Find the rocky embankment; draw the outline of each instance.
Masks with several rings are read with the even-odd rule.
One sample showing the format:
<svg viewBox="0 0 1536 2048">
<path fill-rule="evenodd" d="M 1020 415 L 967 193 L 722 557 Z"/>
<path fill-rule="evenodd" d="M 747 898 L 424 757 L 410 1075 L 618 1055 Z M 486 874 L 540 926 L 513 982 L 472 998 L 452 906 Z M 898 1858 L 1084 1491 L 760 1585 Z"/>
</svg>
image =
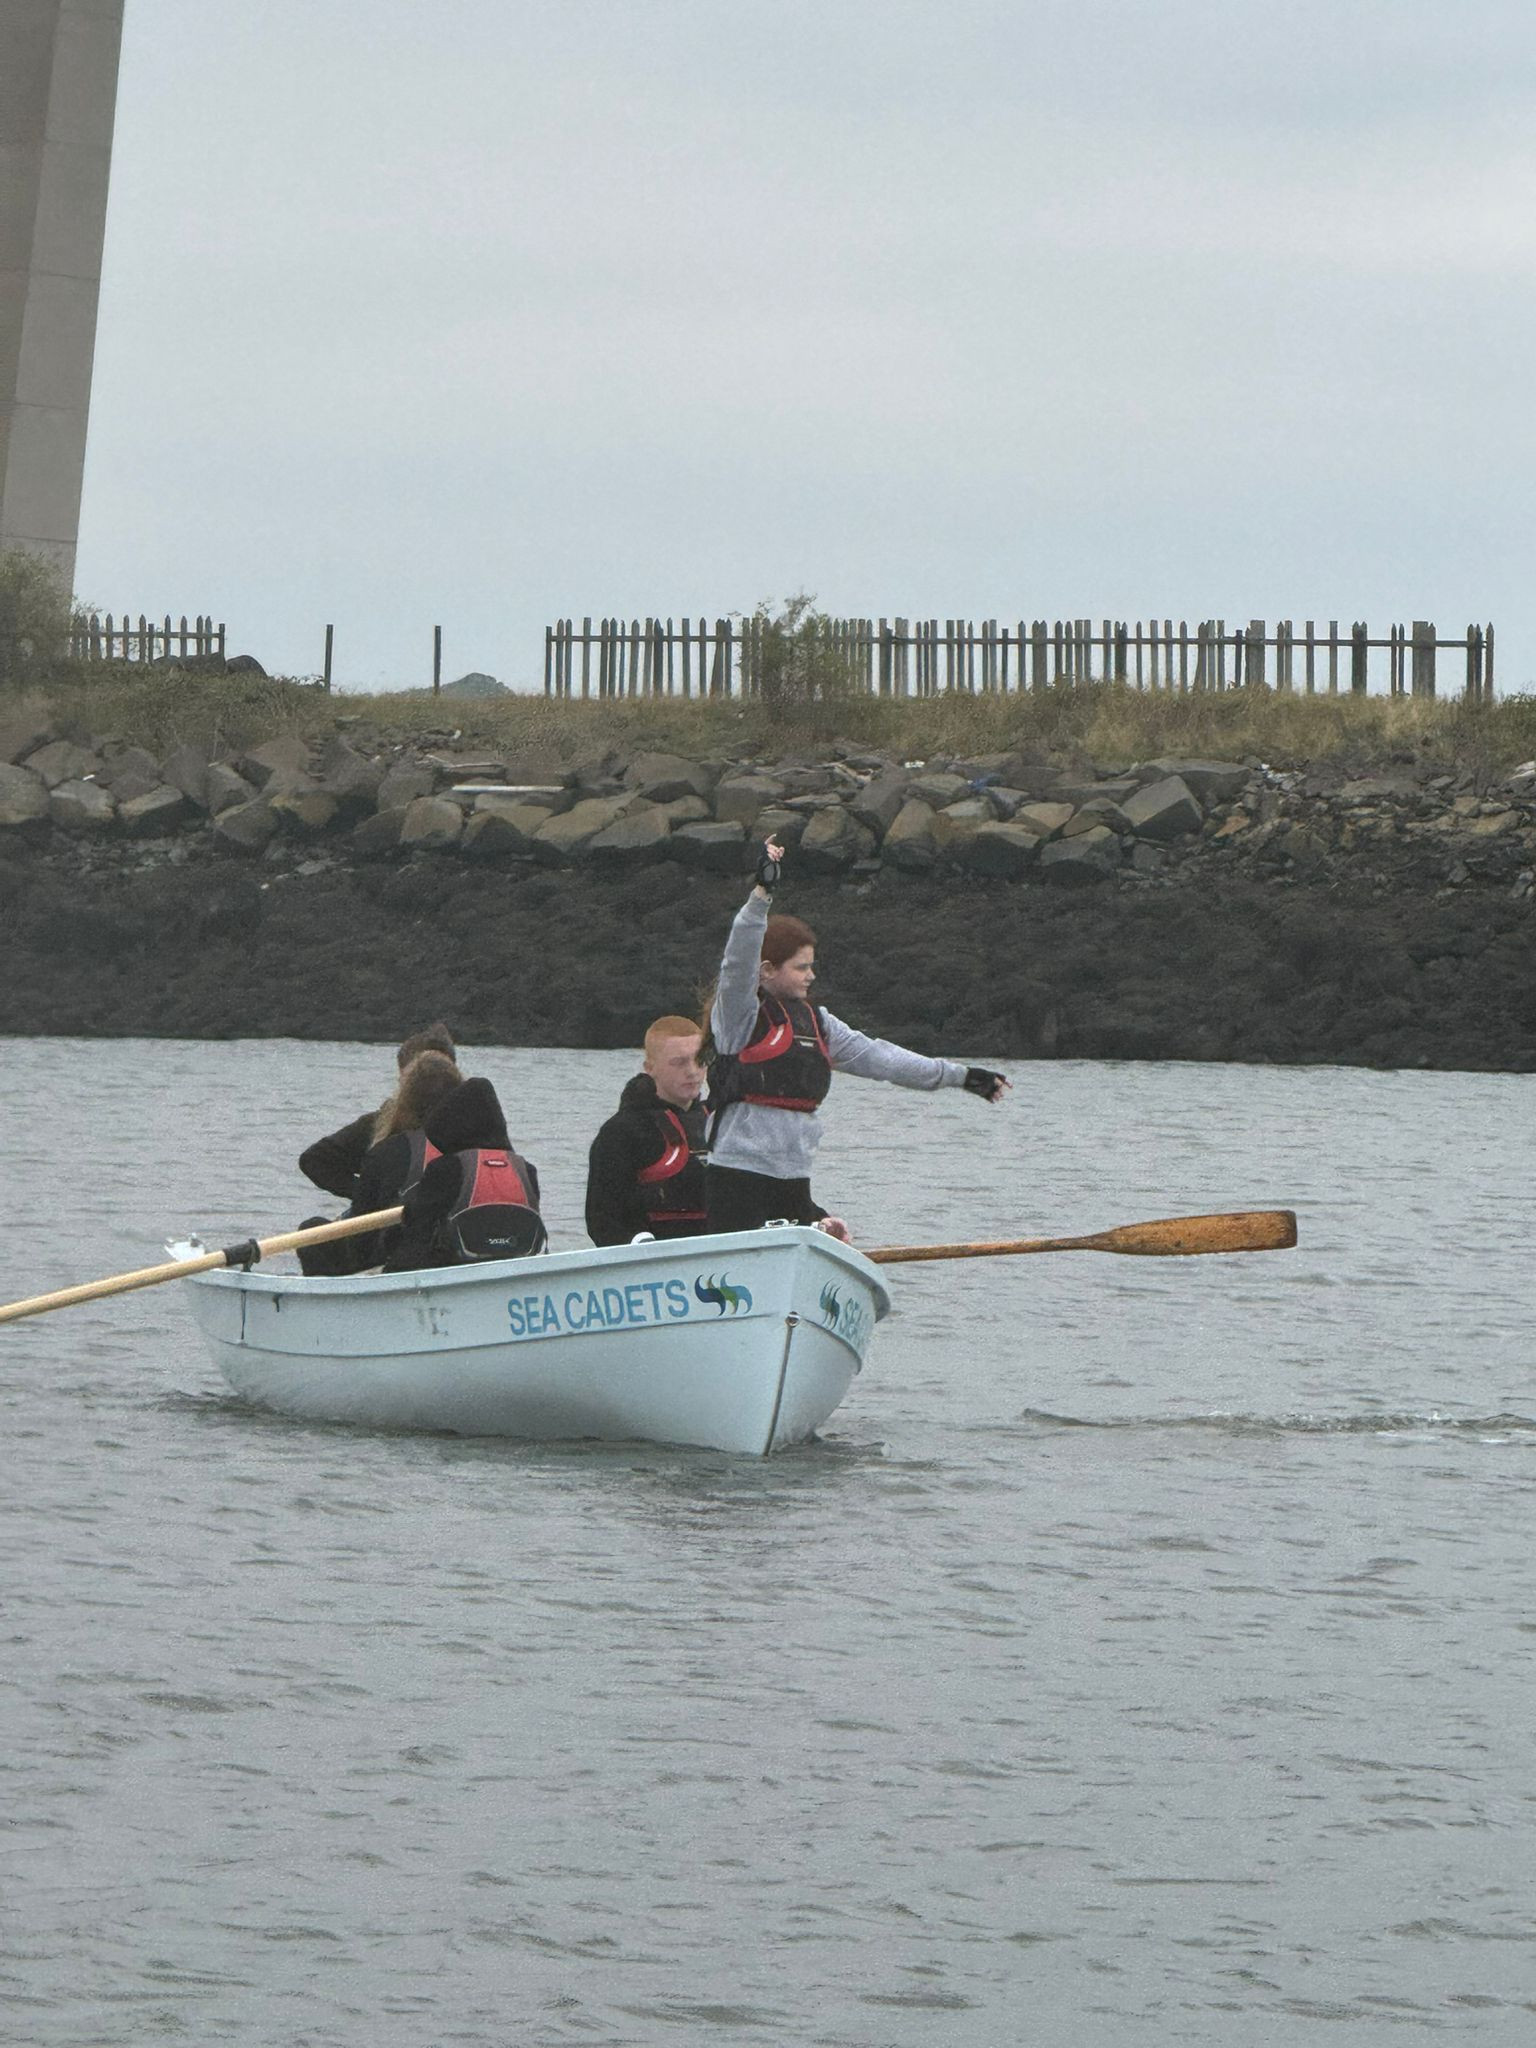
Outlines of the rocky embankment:
<svg viewBox="0 0 1536 2048">
<path fill-rule="evenodd" d="M 429 1011 L 448 1013 L 467 1038 L 595 1045 L 632 1043 L 652 1013 L 692 1005 L 759 840 L 774 834 L 793 850 L 783 900 L 818 925 L 833 1006 L 914 1046 L 1019 1056 L 1238 1058 L 1523 1069 L 1536 1065 L 1531 909 L 1536 868 L 1536 768 L 1490 786 L 1405 758 L 1380 771 L 1275 773 L 1258 762 L 1154 760 L 1126 768 L 1019 758 L 896 761 L 843 742 L 796 758 L 694 761 L 659 753 L 490 758 L 446 732 L 405 741 L 356 724 L 313 748 L 289 736 L 220 759 L 189 745 L 158 759 L 137 746 L 0 721 L 0 912 L 8 927 L 0 1031 L 393 1036 Z"/>
</svg>

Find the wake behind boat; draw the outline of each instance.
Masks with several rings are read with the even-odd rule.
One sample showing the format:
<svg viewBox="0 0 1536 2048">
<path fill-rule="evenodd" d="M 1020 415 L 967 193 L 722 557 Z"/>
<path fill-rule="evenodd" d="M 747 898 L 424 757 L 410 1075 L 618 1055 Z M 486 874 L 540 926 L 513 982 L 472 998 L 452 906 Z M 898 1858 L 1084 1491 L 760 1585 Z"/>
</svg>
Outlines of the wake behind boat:
<svg viewBox="0 0 1536 2048">
<path fill-rule="evenodd" d="M 192 1309 L 214 1358 L 232 1387 L 251 1402 L 306 1419 L 540 1439 L 650 1440 L 760 1455 L 809 1438 L 834 1413 L 863 1363 L 875 1324 L 889 1312 L 890 1296 L 876 1267 L 851 1248 L 806 1225 L 395 1273 L 315 1278 L 230 1270 L 201 1273 L 190 1280 Z"/>
</svg>

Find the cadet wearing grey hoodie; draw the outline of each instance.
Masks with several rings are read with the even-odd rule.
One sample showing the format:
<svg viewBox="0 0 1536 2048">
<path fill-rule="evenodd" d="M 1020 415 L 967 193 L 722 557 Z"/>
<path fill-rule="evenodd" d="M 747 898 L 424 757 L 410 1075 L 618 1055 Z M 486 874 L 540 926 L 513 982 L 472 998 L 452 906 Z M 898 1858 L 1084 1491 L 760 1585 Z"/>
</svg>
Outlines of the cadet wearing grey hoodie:
<svg viewBox="0 0 1536 2048">
<path fill-rule="evenodd" d="M 823 1130 L 817 1111 L 785 1109 L 768 1103 L 733 1101 L 715 1115 L 706 1180 L 711 1230 L 734 1229 L 781 1217 L 799 1221 L 821 1220 L 827 1214 L 810 1198 L 809 1173 Z M 759 868 L 759 880 L 730 927 L 710 1015 L 711 1036 L 716 1054 L 737 1055 L 755 1038 L 762 993 L 807 1001 L 814 976 L 814 951 L 805 945 L 780 967 L 764 969 L 763 947 L 781 850 L 770 843 Z M 919 1090 L 961 1086 L 996 1103 L 1010 1085 L 1002 1075 L 949 1060 L 927 1057 L 855 1030 L 824 1008 L 817 1009 L 831 1069 Z"/>
</svg>

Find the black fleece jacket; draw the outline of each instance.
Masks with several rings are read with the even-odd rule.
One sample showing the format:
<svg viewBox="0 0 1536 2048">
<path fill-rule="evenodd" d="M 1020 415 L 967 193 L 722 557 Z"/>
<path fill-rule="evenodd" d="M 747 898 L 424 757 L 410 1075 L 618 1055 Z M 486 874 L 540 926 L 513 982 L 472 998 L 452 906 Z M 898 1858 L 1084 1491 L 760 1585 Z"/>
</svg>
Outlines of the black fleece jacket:
<svg viewBox="0 0 1536 2048">
<path fill-rule="evenodd" d="M 314 1142 L 300 1156 L 299 1169 L 314 1185 L 349 1202 L 357 1193 L 358 1179 L 365 1157 L 373 1143 L 373 1130 L 379 1114 L 377 1108 Z"/>
<path fill-rule="evenodd" d="M 643 1073 L 633 1077 L 622 1091 L 619 1110 L 601 1126 L 590 1148 L 585 1213 L 587 1232 L 596 1246 L 628 1243 L 639 1233 L 651 1229 L 658 1238 L 699 1234 L 705 1227 L 702 1222 L 651 1225 L 638 1174 L 661 1158 L 669 1145 L 660 1113 L 670 1105 L 661 1104 L 652 1077 Z M 702 1108 L 675 1112 L 689 1130 L 690 1138 L 702 1145 Z M 697 1178 L 697 1209 L 704 1210 L 703 1167 L 696 1159 L 683 1172 Z"/>
</svg>

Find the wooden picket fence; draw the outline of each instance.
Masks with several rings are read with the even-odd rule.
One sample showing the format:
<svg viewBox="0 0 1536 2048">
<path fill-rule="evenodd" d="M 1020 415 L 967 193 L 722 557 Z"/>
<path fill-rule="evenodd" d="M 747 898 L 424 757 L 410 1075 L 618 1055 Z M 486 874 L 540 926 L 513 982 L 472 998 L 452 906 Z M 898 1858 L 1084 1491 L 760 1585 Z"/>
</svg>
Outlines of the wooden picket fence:
<svg viewBox="0 0 1536 2048">
<path fill-rule="evenodd" d="M 1175 692 L 1271 687 L 1281 692 L 1366 694 L 1383 666 L 1371 656 L 1385 650 L 1386 688 L 1391 697 L 1437 695 L 1437 654 L 1453 650 L 1464 658 L 1461 694 L 1468 703 L 1489 703 L 1493 696 L 1494 628 L 1469 624 L 1463 637 L 1441 638 L 1431 622 L 1391 626 L 1383 637 L 1358 621 L 1343 632 L 1334 620 L 1322 631 L 1309 619 L 1299 633 L 1288 619 L 1268 630 L 1263 619 L 1229 629 L 1225 621 L 1115 620 L 1020 621 L 914 620 L 899 618 L 831 620 L 826 638 L 841 652 L 856 687 L 881 696 L 930 696 L 944 691 L 1001 692 L 1069 686 L 1100 678 Z M 563 619 L 545 630 L 544 692 L 552 697 L 754 696 L 762 673 L 763 622 L 755 617 L 652 618 Z"/>
<path fill-rule="evenodd" d="M 183 614 L 176 625 L 169 614 L 160 622 L 139 614 L 136 625 L 126 612 L 117 621 L 112 613 L 78 615 L 70 632 L 69 653 L 74 659 L 87 660 L 151 662 L 172 657 L 225 656 L 226 630 L 224 622 L 214 623 L 209 615 L 199 615 L 191 621 Z"/>
</svg>

